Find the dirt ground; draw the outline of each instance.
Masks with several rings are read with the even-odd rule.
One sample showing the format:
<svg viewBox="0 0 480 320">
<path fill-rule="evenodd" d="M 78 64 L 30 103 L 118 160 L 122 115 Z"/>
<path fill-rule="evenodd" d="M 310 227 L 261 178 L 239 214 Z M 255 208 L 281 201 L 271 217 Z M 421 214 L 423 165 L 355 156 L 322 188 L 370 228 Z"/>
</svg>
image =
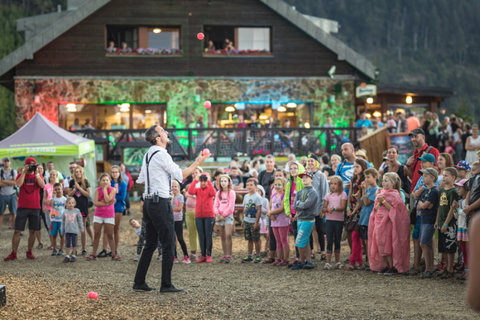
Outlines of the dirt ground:
<svg viewBox="0 0 480 320">
<path fill-rule="evenodd" d="M 292 271 L 286 268 L 252 264 L 242 264 L 240 260 L 246 252 L 246 244 L 241 237 L 234 237 L 234 261 L 229 265 L 218 264 L 221 253 L 220 238 L 214 238 L 214 264 L 174 264 L 173 283 L 186 291 L 178 294 L 160 294 L 156 291 L 150 292 L 133 292 L 132 285 L 137 263 L 132 260 L 136 249 L 136 236 L 128 224 L 128 217 L 122 220 L 122 242 L 119 252 L 123 261 L 113 261 L 108 258 L 88 262 L 82 256 L 77 263 L 62 264 L 63 257 L 50 257 L 50 251 L 35 249 L 36 261 L 25 260 L 26 245 L 28 232 L 23 233 L 19 250 L 19 260 L 5 263 L 2 259 L 10 253 L 12 231 L 6 228 L 6 219 L 0 234 L 0 284 L 6 284 L 7 305 L 0 308 L 0 319 L 264 319 L 420 319 L 478 319 L 478 315 L 474 314 L 465 304 L 465 284 L 455 280 L 421 280 L 416 277 L 398 276 L 387 277 L 364 271 L 323 270 L 323 263 L 315 259 L 317 266 L 314 270 Z M 150 286 L 159 287 L 161 277 L 161 262 L 153 259 L 146 280 Z M 87 296 L 91 290 L 99 294 L 98 300 L 89 300 Z M 133 210 L 131 217 L 141 219 L 138 210 Z M 47 233 L 43 230 L 43 242 L 47 243 Z M 347 258 L 347 252 L 342 251 L 342 260 Z"/>
</svg>

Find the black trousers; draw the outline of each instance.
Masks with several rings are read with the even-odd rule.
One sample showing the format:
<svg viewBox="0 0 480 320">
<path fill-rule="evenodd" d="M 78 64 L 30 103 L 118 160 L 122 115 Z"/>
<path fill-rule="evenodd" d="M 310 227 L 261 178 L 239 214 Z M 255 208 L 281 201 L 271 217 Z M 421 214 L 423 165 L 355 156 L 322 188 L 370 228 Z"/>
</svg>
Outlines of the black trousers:
<svg viewBox="0 0 480 320">
<path fill-rule="evenodd" d="M 170 199 L 164 198 L 160 198 L 159 203 L 154 203 L 152 199 L 146 199 L 144 203 L 144 217 L 146 237 L 146 242 L 136 272 L 134 282 L 139 285 L 145 283 L 146 274 L 150 264 L 152 256 L 156 248 L 159 240 L 162 246 L 162 267 L 161 288 L 166 288 L 171 286 L 171 273 L 173 265 L 175 235 L 173 214 Z"/>
<path fill-rule="evenodd" d="M 183 221 L 175 221 L 174 223 L 176 236 L 179 243 L 182 249 L 183 253 L 184 256 L 188 256 L 188 253 L 186 244 L 183 237 Z M 178 257 L 177 254 L 176 245 L 175 247 L 175 257 L 179 258 Z"/>
<path fill-rule="evenodd" d="M 212 235 L 214 226 L 215 218 L 212 217 L 208 218 L 195 218 L 195 223 L 197 228 L 202 256 L 206 257 L 207 256 L 211 256 L 212 248 L 212 242 L 213 244 Z"/>
</svg>

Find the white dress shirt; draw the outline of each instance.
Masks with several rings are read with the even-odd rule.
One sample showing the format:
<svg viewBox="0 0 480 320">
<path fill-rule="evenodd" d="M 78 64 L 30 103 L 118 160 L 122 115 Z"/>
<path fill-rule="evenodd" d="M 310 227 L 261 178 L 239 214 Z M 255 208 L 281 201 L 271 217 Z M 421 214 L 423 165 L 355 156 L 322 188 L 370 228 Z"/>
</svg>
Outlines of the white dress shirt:
<svg viewBox="0 0 480 320">
<path fill-rule="evenodd" d="M 165 148 L 154 145 L 156 146 L 151 146 L 146 154 L 150 160 L 149 167 L 150 194 L 157 194 L 162 198 L 170 198 L 171 196 L 170 192 L 171 188 L 171 179 L 175 179 L 179 181 L 183 181 L 183 176 L 182 171 L 178 165 L 174 163 L 171 157 Z M 147 167 L 145 155 L 144 157 L 140 173 L 136 183 L 145 183 L 145 188 L 144 195 L 148 195 Z M 150 159 L 151 155 L 157 150 L 159 151 Z"/>
</svg>

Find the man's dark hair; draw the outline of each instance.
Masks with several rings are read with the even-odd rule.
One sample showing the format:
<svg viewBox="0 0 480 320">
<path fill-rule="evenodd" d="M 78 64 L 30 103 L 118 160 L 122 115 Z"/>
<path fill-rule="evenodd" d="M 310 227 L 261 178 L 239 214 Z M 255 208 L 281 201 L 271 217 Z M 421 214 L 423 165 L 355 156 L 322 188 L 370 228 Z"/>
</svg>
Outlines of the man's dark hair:
<svg viewBox="0 0 480 320">
<path fill-rule="evenodd" d="M 145 140 L 151 144 L 152 145 L 156 145 L 156 138 L 159 136 L 155 129 L 157 126 L 158 125 L 154 125 L 150 127 L 145 131 Z"/>
<path fill-rule="evenodd" d="M 328 155 L 326 154 L 324 155 L 323 155 L 321 159 L 323 160 L 321 161 L 325 164 L 328 164 L 330 160 Z"/>
<path fill-rule="evenodd" d="M 200 174 L 199 181 L 208 181 L 208 177 L 207 176 L 202 174 L 201 176 Z"/>
<path fill-rule="evenodd" d="M 59 187 L 61 187 L 61 184 L 59 183 L 55 183 L 53 186 L 54 188 L 58 186 Z"/>
</svg>

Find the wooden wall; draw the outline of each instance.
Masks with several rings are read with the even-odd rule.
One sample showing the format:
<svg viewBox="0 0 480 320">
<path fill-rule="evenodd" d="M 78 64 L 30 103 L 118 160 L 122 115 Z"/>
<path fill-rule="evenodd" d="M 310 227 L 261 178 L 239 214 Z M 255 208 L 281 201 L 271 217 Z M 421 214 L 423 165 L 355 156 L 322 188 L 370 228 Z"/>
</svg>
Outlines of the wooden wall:
<svg viewBox="0 0 480 320">
<path fill-rule="evenodd" d="M 336 65 L 336 75 L 350 75 L 365 77 L 344 61 L 338 61 L 337 56 L 265 5 L 257 0 L 212 0 L 210 6 L 207 0 L 114 0 L 96 12 L 36 53 L 33 60 L 24 61 L 16 69 L 16 76 L 233 76 L 266 77 L 285 76 L 302 77 L 313 76 L 318 77 L 327 76 L 327 72 L 332 65 Z M 181 25 L 181 44 L 184 54 L 180 57 L 105 57 L 105 31 L 106 25 L 147 25 L 151 26 L 172 25 Z M 272 41 L 273 57 L 202 57 L 204 42 L 196 39 L 196 34 L 202 31 L 204 25 L 263 26 L 272 27 Z"/>
</svg>

